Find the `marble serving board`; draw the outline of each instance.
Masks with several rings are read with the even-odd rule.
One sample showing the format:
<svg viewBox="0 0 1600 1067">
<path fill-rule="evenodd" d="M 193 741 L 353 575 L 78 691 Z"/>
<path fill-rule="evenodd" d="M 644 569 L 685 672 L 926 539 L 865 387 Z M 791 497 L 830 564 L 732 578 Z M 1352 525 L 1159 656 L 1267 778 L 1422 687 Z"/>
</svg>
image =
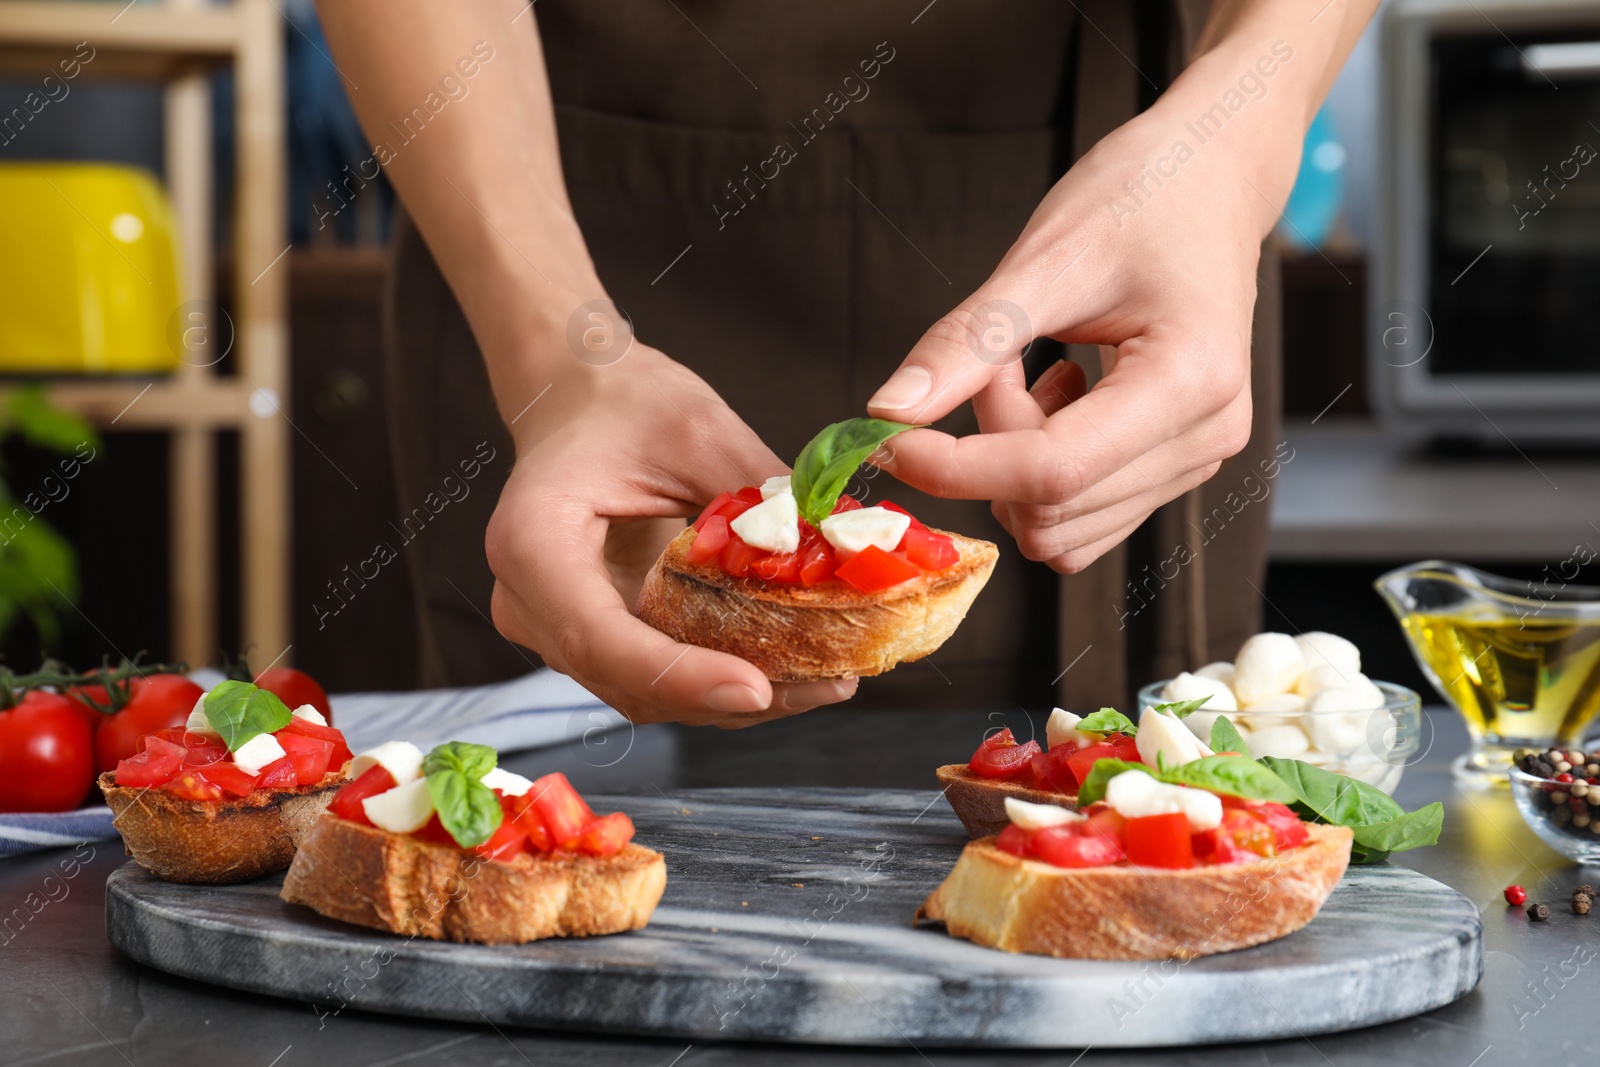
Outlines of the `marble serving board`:
<svg viewBox="0 0 1600 1067">
<path fill-rule="evenodd" d="M 279 900 L 280 875 L 229 888 L 164 884 L 131 863 L 112 873 L 106 899 L 109 940 L 134 959 L 185 977 L 307 1001 L 319 1012 L 361 1010 L 540 1028 L 707 1039 L 928 1046 L 1127 1047 L 1269 1039 L 1345 1030 L 1407 1017 L 1451 1002 L 1476 986 L 1483 969 L 1480 914 L 1470 901 L 1434 880 L 1400 867 L 1353 868 L 1308 928 L 1270 944 L 1184 963 L 1063 960 L 990 951 L 911 922 L 915 909 L 948 872 L 966 839 L 959 823 L 937 792 L 731 788 L 642 797 L 593 797 L 596 810 L 626 809 L 638 824 L 638 840 L 666 853 L 669 877 L 664 899 L 646 930 L 608 937 L 491 947 L 410 940 L 339 923 Z"/>
</svg>

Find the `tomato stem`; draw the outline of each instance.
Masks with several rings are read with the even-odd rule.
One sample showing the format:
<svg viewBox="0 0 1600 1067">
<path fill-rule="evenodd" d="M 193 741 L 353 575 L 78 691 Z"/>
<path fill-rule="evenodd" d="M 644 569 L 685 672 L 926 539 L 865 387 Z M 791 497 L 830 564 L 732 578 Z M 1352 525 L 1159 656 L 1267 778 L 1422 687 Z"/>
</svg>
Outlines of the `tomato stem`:
<svg viewBox="0 0 1600 1067">
<path fill-rule="evenodd" d="M 127 704 L 131 696 L 130 685 L 132 679 L 161 674 L 188 674 L 187 664 L 140 664 L 141 653 L 130 660 L 125 658 L 115 667 L 110 666 L 109 658 L 98 668 L 85 672 L 76 672 L 57 660 L 46 658 L 37 670 L 24 674 L 18 674 L 0 665 L 0 709 L 8 709 L 17 705 L 29 690 L 49 688 L 61 693 L 75 687 L 101 686 L 108 697 L 105 703 L 95 700 L 79 689 L 70 695 L 100 713 L 113 714 Z"/>
</svg>

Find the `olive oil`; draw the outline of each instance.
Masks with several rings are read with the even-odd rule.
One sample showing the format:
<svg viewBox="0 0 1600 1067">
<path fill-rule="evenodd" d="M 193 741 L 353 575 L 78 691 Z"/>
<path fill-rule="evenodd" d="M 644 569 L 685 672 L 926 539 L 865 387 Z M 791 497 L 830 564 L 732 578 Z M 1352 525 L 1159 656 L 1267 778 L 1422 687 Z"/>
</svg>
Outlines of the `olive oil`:
<svg viewBox="0 0 1600 1067">
<path fill-rule="evenodd" d="M 1474 738 L 1505 746 L 1572 744 L 1583 740 L 1583 732 L 1600 709 L 1600 619 L 1550 619 L 1509 617 L 1503 612 L 1488 613 L 1470 608 L 1457 614 L 1407 613 L 1400 619 L 1416 653 L 1437 686 L 1462 713 Z"/>
</svg>

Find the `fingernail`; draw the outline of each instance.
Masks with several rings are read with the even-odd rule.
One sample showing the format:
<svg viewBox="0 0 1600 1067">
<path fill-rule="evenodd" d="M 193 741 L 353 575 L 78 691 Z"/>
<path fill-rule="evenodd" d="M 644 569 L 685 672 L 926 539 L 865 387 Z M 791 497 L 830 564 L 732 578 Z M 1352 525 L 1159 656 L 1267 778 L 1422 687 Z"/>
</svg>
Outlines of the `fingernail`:
<svg viewBox="0 0 1600 1067">
<path fill-rule="evenodd" d="M 869 400 L 868 407 L 902 409 L 923 402 L 932 390 L 933 380 L 931 373 L 921 366 L 911 365 L 900 368 L 891 377 Z"/>
<path fill-rule="evenodd" d="M 789 687 L 784 695 L 783 701 L 786 709 L 809 708 L 840 702 L 852 695 L 856 687 L 855 679 L 842 679 L 805 683 Z"/>
<path fill-rule="evenodd" d="M 730 714 L 754 712 L 765 707 L 765 702 L 753 688 L 741 683 L 724 683 L 713 688 L 706 696 L 704 702 L 706 707 L 713 711 Z"/>
</svg>

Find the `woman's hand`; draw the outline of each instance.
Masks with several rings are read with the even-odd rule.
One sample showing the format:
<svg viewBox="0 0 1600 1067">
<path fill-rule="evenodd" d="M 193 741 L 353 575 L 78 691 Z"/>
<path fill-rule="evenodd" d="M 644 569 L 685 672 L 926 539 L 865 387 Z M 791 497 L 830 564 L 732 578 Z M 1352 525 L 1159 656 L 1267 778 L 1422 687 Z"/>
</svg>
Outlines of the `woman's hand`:
<svg viewBox="0 0 1600 1067">
<path fill-rule="evenodd" d="M 1301 140 L 1335 46 L 1336 17 L 1314 29 L 1330 31 L 1315 49 L 1302 37 L 1300 53 L 1269 24 L 1291 9 L 1260 2 L 1228 28 L 1231 44 L 1202 56 L 1154 107 L 1106 137 L 1054 186 L 989 280 L 928 332 L 868 405 L 872 415 L 906 422 L 932 422 L 971 397 L 981 433 L 960 439 L 928 429 L 903 434 L 879 462 L 899 478 L 937 496 L 992 500 L 994 511 L 1026 556 L 1062 572 L 1079 571 L 1131 533 L 1152 511 L 1207 479 L 1248 441 L 1251 426 L 1250 345 L 1260 243 L 1276 220 L 1296 174 Z M 1046 371 L 1030 391 L 1022 377 L 1020 353 L 1037 336 L 1100 346 L 1106 373 L 1085 396 L 1082 369 L 1065 362 Z M 1231 90 L 1242 104 L 1205 137 L 1194 124 Z"/>
<path fill-rule="evenodd" d="M 496 579 L 491 611 L 501 634 L 540 653 L 552 667 L 573 677 L 635 722 L 670 720 L 724 726 L 744 726 L 846 699 L 855 692 L 855 681 L 773 685 L 750 663 L 727 654 L 680 644 L 634 618 L 631 612 L 645 576 L 667 542 L 720 490 L 754 484 L 788 469 L 700 378 L 653 349 L 635 344 L 622 361 L 604 368 L 578 362 L 512 424 L 518 457 L 486 534 L 487 555 Z"/>
</svg>

